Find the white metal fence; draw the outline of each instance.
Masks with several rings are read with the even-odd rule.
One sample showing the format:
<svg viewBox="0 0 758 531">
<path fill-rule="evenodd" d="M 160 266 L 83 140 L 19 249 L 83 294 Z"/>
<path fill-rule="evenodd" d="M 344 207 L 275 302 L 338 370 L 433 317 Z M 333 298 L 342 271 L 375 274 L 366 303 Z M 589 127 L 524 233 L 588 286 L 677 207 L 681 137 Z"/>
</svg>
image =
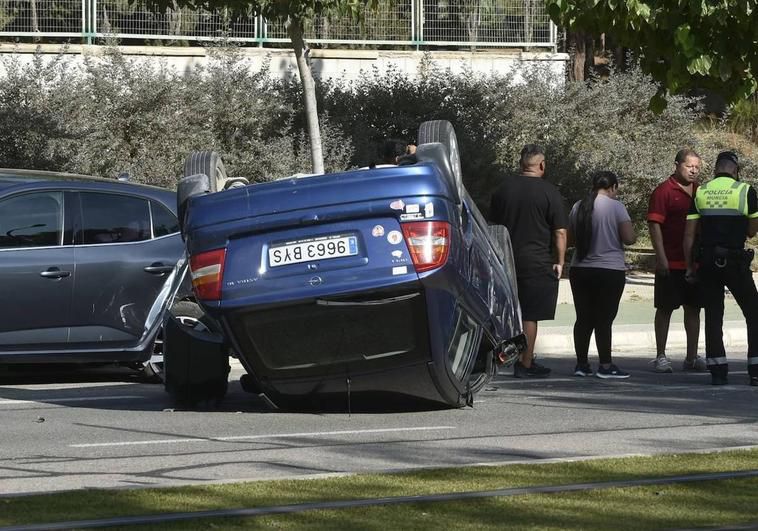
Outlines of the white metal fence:
<svg viewBox="0 0 758 531">
<path fill-rule="evenodd" d="M 556 31 L 546 12 L 543 0 L 380 0 L 378 8 L 367 13 L 363 25 L 348 18 L 337 16 L 319 16 L 306 30 L 306 39 L 310 44 L 385 45 L 391 46 L 516 47 L 536 47 L 553 48 L 556 44 Z M 255 43 L 261 45 L 288 41 L 283 24 L 250 15 L 232 15 L 225 11 L 196 11 L 180 8 L 152 11 L 139 2 L 131 3 L 127 0 L 0 0 L 0 37 L 77 38 L 90 42 L 109 37 L 125 40 L 159 41 L 163 43 L 181 41 L 203 41 L 223 37 L 234 41 Z"/>
</svg>

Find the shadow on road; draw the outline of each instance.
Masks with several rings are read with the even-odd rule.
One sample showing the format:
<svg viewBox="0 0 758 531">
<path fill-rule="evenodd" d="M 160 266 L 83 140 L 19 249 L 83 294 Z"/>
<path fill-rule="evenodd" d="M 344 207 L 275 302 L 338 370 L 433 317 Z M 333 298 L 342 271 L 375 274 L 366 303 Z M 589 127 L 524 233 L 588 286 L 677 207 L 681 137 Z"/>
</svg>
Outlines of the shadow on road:
<svg viewBox="0 0 758 531">
<path fill-rule="evenodd" d="M 685 372 L 680 369 L 681 359 L 676 363 L 673 374 L 654 373 L 648 359 L 620 354 L 614 356 L 614 363 L 632 374 L 628 380 L 605 380 L 594 377 L 573 377 L 575 359 L 566 355 L 544 357 L 539 360 L 553 370 L 550 378 L 539 380 L 515 379 L 510 371 L 498 375 L 479 397 L 490 397 L 494 399 L 521 400 L 520 396 L 527 395 L 531 398 L 530 404 L 539 401 L 540 407 L 552 407 L 564 410 L 570 415 L 571 411 L 594 410 L 607 414 L 652 413 L 659 415 L 684 415 L 710 418 L 719 422 L 730 419 L 736 422 L 753 422 L 758 420 L 758 410 L 755 406 L 758 395 L 758 387 L 750 387 L 744 358 L 738 359 L 736 355 L 729 358 L 729 386 L 712 386 L 709 372 Z M 597 360 L 590 359 L 593 368 L 597 368 Z"/>
</svg>

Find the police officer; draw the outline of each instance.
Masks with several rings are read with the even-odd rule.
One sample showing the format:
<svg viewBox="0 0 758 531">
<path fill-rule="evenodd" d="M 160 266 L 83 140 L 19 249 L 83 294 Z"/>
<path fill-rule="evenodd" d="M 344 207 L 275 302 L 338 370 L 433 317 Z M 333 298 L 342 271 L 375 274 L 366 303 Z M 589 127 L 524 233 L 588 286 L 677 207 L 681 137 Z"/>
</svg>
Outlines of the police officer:
<svg viewBox="0 0 758 531">
<path fill-rule="evenodd" d="M 695 282 L 695 267 L 692 253 L 697 229 L 700 228 L 697 277 L 701 287 L 705 313 L 706 359 L 712 378 L 712 385 L 727 385 L 728 364 L 723 342 L 724 286 L 728 287 L 741 309 L 746 319 L 748 342 L 748 370 L 751 385 L 758 386 L 758 294 L 750 268 L 754 251 L 745 249 L 746 238 L 754 236 L 758 231 L 758 196 L 755 189 L 746 183 L 738 182 L 739 165 L 737 155 L 732 152 L 723 152 L 718 155 L 714 170 L 715 178 L 701 186 L 695 194 L 687 219 L 684 238 L 684 249 L 687 268 L 686 277 L 689 282 Z"/>
</svg>

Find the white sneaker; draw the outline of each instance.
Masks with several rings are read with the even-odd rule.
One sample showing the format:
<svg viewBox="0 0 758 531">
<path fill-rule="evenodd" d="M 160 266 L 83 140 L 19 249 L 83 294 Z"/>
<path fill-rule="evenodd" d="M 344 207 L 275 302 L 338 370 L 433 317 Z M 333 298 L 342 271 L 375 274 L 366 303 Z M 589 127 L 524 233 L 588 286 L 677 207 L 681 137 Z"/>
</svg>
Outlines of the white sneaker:
<svg viewBox="0 0 758 531">
<path fill-rule="evenodd" d="M 670 361 L 666 356 L 656 358 L 650 362 L 654 365 L 654 372 L 663 373 L 672 373 L 673 371 L 672 365 Z"/>
<path fill-rule="evenodd" d="M 689 360 L 685 359 L 683 362 L 683 370 L 688 371 L 704 372 L 707 371 L 707 365 L 706 361 L 703 357 L 698 355 L 694 360 Z"/>
</svg>

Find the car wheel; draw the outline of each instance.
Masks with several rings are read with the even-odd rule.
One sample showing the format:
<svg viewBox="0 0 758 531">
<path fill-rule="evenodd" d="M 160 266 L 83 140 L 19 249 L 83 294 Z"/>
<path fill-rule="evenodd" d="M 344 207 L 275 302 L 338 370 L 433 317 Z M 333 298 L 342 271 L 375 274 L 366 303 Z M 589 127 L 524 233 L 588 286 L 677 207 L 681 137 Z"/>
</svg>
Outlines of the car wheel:
<svg viewBox="0 0 758 531">
<path fill-rule="evenodd" d="M 454 187 L 459 199 L 464 196 L 464 189 L 459 147 L 454 129 L 451 123 L 445 120 L 435 120 L 423 122 L 420 126 L 418 133 L 418 139 L 419 145 L 430 143 L 440 143 L 445 146 L 447 153 L 454 180 Z"/>
<path fill-rule="evenodd" d="M 171 314 L 183 325 L 199 331 L 207 331 L 211 328 L 205 320 L 205 314 L 201 308 L 196 303 L 189 301 L 180 301 L 171 308 Z M 158 334 L 154 343 L 153 352 L 150 359 L 143 364 L 142 375 L 145 381 L 157 383 L 162 383 L 164 372 L 163 347 L 164 343 L 162 329 Z"/>
<path fill-rule="evenodd" d="M 225 344 L 217 323 L 207 315 L 194 303 L 183 301 L 172 307 L 172 315 L 164 323 L 166 342 L 164 354 L 164 388 L 176 405 L 182 408 L 193 408 L 203 401 L 218 405 L 226 394 L 230 369 L 228 345 Z M 192 325 L 193 330 L 185 331 L 187 324 Z"/>
<path fill-rule="evenodd" d="M 209 176 L 210 192 L 216 192 L 224 189 L 228 177 L 220 155 L 214 151 L 194 151 L 189 154 L 185 162 L 183 177 L 201 174 Z"/>
</svg>

